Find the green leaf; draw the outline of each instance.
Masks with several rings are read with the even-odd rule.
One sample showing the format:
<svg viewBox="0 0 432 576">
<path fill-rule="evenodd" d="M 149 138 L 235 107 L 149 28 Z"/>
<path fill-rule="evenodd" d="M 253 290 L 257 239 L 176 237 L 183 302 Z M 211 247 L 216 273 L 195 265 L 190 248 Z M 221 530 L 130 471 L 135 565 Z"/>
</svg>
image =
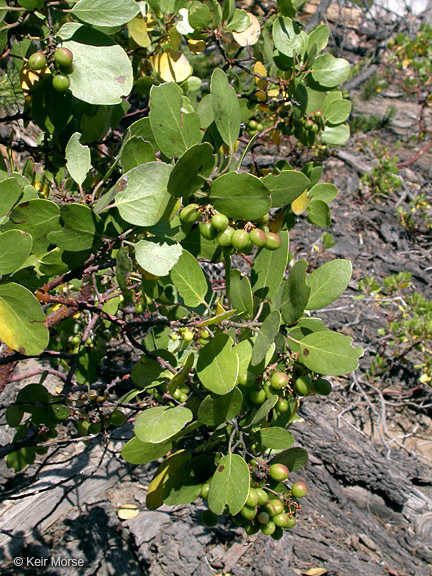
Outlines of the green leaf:
<svg viewBox="0 0 432 576">
<path fill-rule="evenodd" d="M 189 10 L 188 19 L 190 25 L 196 30 L 200 30 L 206 28 L 210 25 L 212 19 L 212 15 L 208 6 L 200 2 L 193 2 Z"/>
<path fill-rule="evenodd" d="M 264 447 L 275 450 L 284 450 L 292 446 L 294 442 L 294 438 L 292 434 L 287 430 L 283 428 L 275 426 L 272 426 L 268 428 L 264 428 L 259 431 L 259 441 Z"/>
<path fill-rule="evenodd" d="M 176 287 L 186 306 L 194 308 L 205 302 L 204 298 L 208 290 L 208 286 L 206 278 L 201 267 L 196 259 L 188 251 L 183 250 L 182 254 L 170 273 L 172 283 Z"/>
<path fill-rule="evenodd" d="M 327 111 L 332 104 L 332 103 L 336 101 L 340 101 L 343 99 L 343 95 L 341 91 L 336 90 L 328 93 L 325 98 L 322 105 L 322 111 L 324 116 L 326 115 Z"/>
<path fill-rule="evenodd" d="M 172 408 L 167 408 L 159 405 L 158 407 L 148 408 L 139 414 L 135 419 L 134 428 L 135 433 L 139 441 L 158 444 L 171 438 L 184 428 L 185 425 L 193 419 L 193 413 L 187 408 L 179 406 Z"/>
<path fill-rule="evenodd" d="M 235 314 L 236 310 L 229 310 L 222 313 L 216 315 L 208 319 L 202 321 L 195 325 L 198 327 L 202 327 L 217 324 L 219 324 L 225 320 L 226 320 Z"/>
<path fill-rule="evenodd" d="M 181 111 L 183 91 L 177 84 L 172 82 L 162 84 L 158 86 L 152 86 L 150 93 L 150 124 L 156 141 L 163 154 L 169 158 L 175 157 L 179 157 L 190 147 L 201 142 L 202 135 L 200 131 L 200 122 L 198 114 L 183 114 Z"/>
<path fill-rule="evenodd" d="M 100 27 L 111 27 L 124 25 L 134 18 L 140 11 L 139 5 L 133 0 L 116 0 L 112 1 L 104 0 L 79 0 L 74 6 L 72 10 L 73 15 L 85 23 Z"/>
<path fill-rule="evenodd" d="M 135 254 L 138 264 L 147 272 L 156 276 L 167 276 L 171 270 L 179 260 L 182 253 L 182 248 L 180 244 L 168 239 L 153 237 L 149 237 L 142 240 L 135 245 Z"/>
<path fill-rule="evenodd" d="M 309 36 L 308 47 L 309 52 L 311 48 L 315 43 L 318 54 L 321 51 L 327 46 L 329 38 L 329 28 L 326 24 L 322 24 L 316 28 L 311 32 Z"/>
<path fill-rule="evenodd" d="M 239 513 L 246 501 L 249 492 L 250 482 L 249 468 L 243 458 L 239 455 L 230 453 L 222 458 L 219 462 L 216 470 L 211 480 L 208 498 L 208 504 L 210 509 L 216 514 L 222 514 L 227 505 L 232 516 Z"/>
<path fill-rule="evenodd" d="M 219 333 L 213 338 L 204 347 L 200 349 L 196 369 L 198 377 L 204 387 L 208 390 L 219 395 L 224 395 L 230 392 L 234 387 L 237 381 L 239 365 L 239 360 L 235 350 L 232 350 L 233 341 L 229 336 L 223 333 Z"/>
<path fill-rule="evenodd" d="M 165 163 L 156 161 L 146 163 L 136 167 L 124 174 L 116 184 L 116 188 L 120 190 L 115 197 L 115 205 L 119 210 L 121 217 L 127 222 L 139 226 L 149 227 L 157 224 L 162 217 L 167 207 L 171 197 L 167 191 L 169 177 L 173 167 Z"/>
<path fill-rule="evenodd" d="M 174 375 L 169 384 L 168 390 L 171 395 L 181 386 L 187 381 L 190 372 L 193 366 L 195 358 L 194 354 L 190 353 L 187 357 L 181 369 L 178 373 Z"/>
<path fill-rule="evenodd" d="M 325 112 L 324 116 L 326 123 L 337 125 L 343 123 L 348 119 L 351 112 L 352 106 L 351 102 L 345 100 L 335 100 L 328 105 Z"/>
<path fill-rule="evenodd" d="M 11 177 L 0 181 L 0 224 L 1 224 L 7 221 L 7 215 L 13 207 L 20 199 L 22 195 L 23 191 L 23 185 L 15 177 Z"/>
<path fill-rule="evenodd" d="M 139 388 L 145 389 L 153 386 L 161 381 L 168 380 L 170 377 L 170 373 L 163 368 L 158 361 L 152 358 L 147 358 L 145 364 L 139 361 L 132 365 L 131 376 L 132 380 Z"/>
<path fill-rule="evenodd" d="M 58 132 L 64 128 L 71 119 L 71 115 L 73 99 L 69 92 L 59 93 L 52 85 L 52 76 L 48 75 L 37 83 L 34 90 L 31 106 L 31 113 L 33 121 L 44 131 L 51 133 Z"/>
<path fill-rule="evenodd" d="M 302 172 L 310 179 L 310 187 L 312 187 L 319 182 L 323 171 L 323 168 L 321 164 L 316 162 L 309 162 L 302 168 Z"/>
<path fill-rule="evenodd" d="M 230 19 L 233 15 L 235 11 L 235 0 L 224 0 L 222 17 L 224 21 L 226 21 Z"/>
<path fill-rule="evenodd" d="M 252 354 L 253 346 L 253 342 L 250 340 L 243 340 L 234 347 L 234 350 L 237 354 L 239 358 L 239 375 L 245 372 L 248 370 Z"/>
<path fill-rule="evenodd" d="M 28 290 L 22 286 L 14 283 L 0 284 L 0 338 L 6 345 L 15 350 L 27 355 L 39 355 L 47 347 L 49 340 L 49 332 L 45 325 L 45 315 L 36 297 Z"/>
<path fill-rule="evenodd" d="M 0 234 L 0 275 L 9 274 L 19 269 L 31 253 L 33 241 L 30 234 L 17 230 L 10 230 Z"/>
<path fill-rule="evenodd" d="M 313 63 L 311 72 L 312 74 L 312 78 L 322 86 L 328 88 L 332 88 L 346 81 L 350 73 L 350 65 L 348 61 L 342 58 L 336 58 L 329 54 L 324 54 L 316 58 Z"/>
<path fill-rule="evenodd" d="M 211 79 L 210 90 L 215 123 L 222 140 L 232 149 L 239 136 L 241 120 L 241 116 L 240 105 L 235 90 L 229 85 L 227 75 L 218 67 L 213 73 Z"/>
<path fill-rule="evenodd" d="M 248 13 L 243 9 L 236 9 L 234 13 L 232 18 L 230 19 L 229 24 L 226 25 L 225 30 L 231 31 L 240 32 L 244 31 L 250 24 L 250 19 Z"/>
<path fill-rule="evenodd" d="M 202 422 L 204 425 L 214 427 L 229 421 L 237 415 L 240 411 L 242 406 L 243 396 L 239 388 L 235 387 L 230 393 L 214 398 L 209 394 L 202 402 L 198 411 L 198 420 Z"/>
<path fill-rule="evenodd" d="M 203 454 L 183 464 L 170 475 L 164 487 L 163 494 L 163 500 L 166 505 L 171 506 L 187 504 L 195 501 L 199 496 L 203 482 L 203 477 L 207 477 L 210 466 L 213 464 L 213 456 L 210 454 Z"/>
<path fill-rule="evenodd" d="M 300 359 L 305 366 L 311 370 L 320 374 L 330 376 L 338 376 L 347 374 L 355 370 L 358 366 L 358 360 L 363 354 L 363 349 L 360 347 L 354 348 L 350 345 L 353 339 L 347 336 L 329 330 L 314 333 L 307 336 L 301 341 L 300 350 Z"/>
<path fill-rule="evenodd" d="M 277 0 L 277 7 L 279 11 L 283 16 L 287 16 L 291 18 L 295 17 L 296 11 L 291 0 Z"/>
<path fill-rule="evenodd" d="M 253 298 L 251 286 L 248 277 L 243 275 L 239 270 L 233 269 L 230 273 L 230 288 L 229 297 L 232 307 L 236 309 L 237 316 L 241 316 L 249 318 L 253 315 Z"/>
<path fill-rule="evenodd" d="M 180 157 L 171 173 L 168 184 L 168 192 L 176 198 L 186 198 L 198 191 L 212 174 L 216 163 L 216 158 L 213 154 L 213 147 L 208 143 L 203 143 L 191 147 Z"/>
<path fill-rule="evenodd" d="M 324 130 L 321 135 L 322 141 L 328 144 L 335 145 L 340 145 L 345 143 L 349 139 L 350 135 L 350 130 L 348 124 L 342 124 L 337 126 L 326 126 Z"/>
<path fill-rule="evenodd" d="M 266 418 L 269 413 L 275 406 L 279 398 L 277 395 L 271 395 L 259 408 L 253 417 L 248 427 L 253 427 L 259 424 Z"/>
<path fill-rule="evenodd" d="M 124 445 L 121 451 L 121 456 L 129 463 L 137 465 L 152 462 L 164 456 L 169 451 L 173 448 L 171 442 L 165 442 L 158 444 L 141 442 L 137 437 L 134 437 Z"/>
<path fill-rule="evenodd" d="M 34 255 L 44 254 L 47 250 L 50 243 L 48 236 L 52 231 L 61 230 L 60 219 L 60 210 L 57 204 L 51 201 L 43 199 L 35 199 L 19 205 L 13 210 L 10 216 L 10 221 L 5 228 L 10 229 L 19 229 L 30 234 L 33 239 L 33 247 L 32 251 Z"/>
<path fill-rule="evenodd" d="M 330 225 L 331 219 L 330 209 L 326 202 L 314 197 L 308 205 L 307 210 L 307 218 L 308 222 L 320 227 L 327 227 Z"/>
<path fill-rule="evenodd" d="M 279 249 L 270 252 L 264 249 L 259 250 L 253 264 L 251 275 L 251 282 L 253 291 L 255 296 L 262 300 L 267 299 L 272 299 L 280 287 L 288 263 L 289 247 L 289 238 L 287 230 L 279 233 L 282 243 Z"/>
<path fill-rule="evenodd" d="M 296 447 L 281 452 L 274 457 L 270 462 L 270 464 L 279 463 L 283 464 L 288 467 L 289 471 L 293 472 L 303 467 L 307 463 L 308 459 L 308 452 L 304 449 Z"/>
<path fill-rule="evenodd" d="M 62 26 L 58 34 L 63 41 L 63 46 L 71 50 L 74 57 L 74 70 L 69 76 L 71 81 L 70 90 L 74 97 L 91 104 L 108 105 L 118 104 L 131 92 L 133 84 L 133 72 L 131 62 L 125 51 L 108 36 L 93 28 L 71 22 Z"/>
<path fill-rule="evenodd" d="M 139 136 L 133 136 L 124 143 L 120 153 L 123 171 L 127 172 L 138 166 L 149 162 L 156 161 L 156 156 L 152 144 Z"/>
<path fill-rule="evenodd" d="M 306 276 L 307 262 L 304 260 L 298 260 L 291 269 L 287 280 L 284 281 L 275 300 L 275 306 L 280 309 L 284 322 L 288 324 L 294 324 L 302 316 L 308 301 L 310 293 L 310 289 L 306 281 Z"/>
<path fill-rule="evenodd" d="M 323 323 L 321 319 L 317 318 L 304 317 L 299 320 L 297 324 L 288 330 L 288 334 L 293 338 L 299 341 L 303 339 L 309 334 L 314 333 L 320 331 L 327 331 L 328 329 Z M 300 346 L 300 342 L 294 342 L 290 340 L 289 345 L 291 350 L 296 353 L 299 353 Z"/>
<path fill-rule="evenodd" d="M 328 204 L 335 199 L 338 193 L 338 190 L 335 185 L 328 183 L 320 183 L 312 187 L 308 192 L 307 196 L 314 199 L 318 199 Z"/>
<path fill-rule="evenodd" d="M 254 345 L 252 353 L 251 363 L 252 367 L 258 365 L 265 357 L 270 347 L 273 343 L 279 331 L 281 318 L 279 311 L 275 310 L 268 315 L 261 326 Z"/>
<path fill-rule="evenodd" d="M 66 167 L 72 179 L 80 186 L 82 185 L 91 167 L 91 155 L 89 147 L 81 145 L 80 142 L 81 135 L 79 132 L 75 132 L 70 138 L 66 147 Z"/>
<path fill-rule="evenodd" d="M 102 232 L 102 223 L 100 217 L 95 214 L 88 206 L 77 204 L 70 204 L 61 206 L 60 213 L 64 226 L 61 230 L 48 233 L 48 240 L 63 250 L 75 252 L 89 249 L 96 245 L 100 240 L 100 235 Z"/>
<path fill-rule="evenodd" d="M 307 279 L 307 283 L 310 288 L 310 295 L 306 309 L 311 310 L 319 309 L 324 307 L 331 303 L 343 293 L 347 287 L 351 278 L 352 272 L 352 265 L 350 261 L 345 259 L 337 259 L 326 263 L 315 270 Z"/>
<path fill-rule="evenodd" d="M 132 262 L 129 256 L 129 250 L 126 248 L 120 248 L 117 253 L 116 260 L 116 265 L 115 270 L 117 282 L 126 302 L 130 302 L 132 299 L 132 294 L 129 288 L 128 283 L 128 275 L 132 270 Z"/>
<path fill-rule="evenodd" d="M 210 192 L 210 200 L 216 209 L 227 216 L 234 219 L 255 220 L 263 216 L 269 211 L 271 204 L 267 188 L 260 179 L 253 175 L 248 173 L 244 173 L 230 172 L 219 177 L 213 181 Z"/>
<path fill-rule="evenodd" d="M 273 39 L 276 49 L 288 58 L 293 58 L 295 54 L 300 55 L 305 48 L 304 39 L 301 34 L 301 31 L 297 23 L 288 17 L 279 17 L 274 22 L 272 30 Z"/>
<path fill-rule="evenodd" d="M 289 205 L 297 198 L 310 186 L 310 182 L 308 178 L 304 173 L 293 170 L 283 170 L 280 174 L 276 175 L 269 174 L 262 180 L 270 193 L 272 206 L 273 208 L 280 207 L 284 207 Z"/>
<path fill-rule="evenodd" d="M 207 94 L 199 103 L 197 107 L 197 112 L 199 116 L 200 120 L 200 125 L 201 129 L 207 129 L 214 121 L 214 115 L 213 111 L 212 98 L 211 94 Z"/>
</svg>

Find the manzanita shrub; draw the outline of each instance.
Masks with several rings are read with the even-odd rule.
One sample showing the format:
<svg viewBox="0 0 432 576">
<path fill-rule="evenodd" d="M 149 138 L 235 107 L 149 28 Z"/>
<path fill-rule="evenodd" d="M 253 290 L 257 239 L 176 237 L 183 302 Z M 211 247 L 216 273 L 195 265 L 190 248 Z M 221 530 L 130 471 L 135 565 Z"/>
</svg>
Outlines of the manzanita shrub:
<svg viewBox="0 0 432 576">
<path fill-rule="evenodd" d="M 159 461 L 147 491 L 147 508 L 190 503 L 201 497 L 209 504 L 202 521 L 214 526 L 218 515 L 229 515 L 250 534 L 260 530 L 276 539 L 295 524 L 299 501 L 309 490 L 302 481 L 290 485 L 289 474 L 307 463 L 307 451 L 295 446 L 291 431 L 302 398 L 314 393 L 326 396 L 332 388 L 327 376 L 345 375 L 356 369 L 362 348 L 352 346 L 352 338 L 329 330 L 315 313 L 338 298 L 348 286 L 352 269 L 349 260 L 332 260 L 310 272 L 306 260 L 295 260 L 289 248 L 289 233 L 300 216 L 319 228 L 330 225 L 330 204 L 337 194 L 335 185 L 320 182 L 323 167 L 314 161 L 295 168 L 285 160 L 268 169 L 245 168 L 244 161 L 257 145 L 285 140 L 293 147 L 345 143 L 351 106 L 337 87 L 349 77 L 349 63 L 325 51 L 330 32 L 325 24 L 306 34 L 296 11 L 303 2 L 284 0 L 255 15 L 235 6 L 234 0 L 201 2 L 196 0 L 84 0 L 74 1 L 0 0 L 0 42 L 3 76 L 20 80 L 15 86 L 15 105 L 22 105 L 14 116 L 41 129 L 37 147 L 24 146 L 28 153 L 23 168 L 14 165 L 13 143 L 0 169 L 0 337 L 4 344 L 0 368 L 3 387 L 10 379 L 16 363 L 28 357 L 51 359 L 51 373 L 59 378 L 59 386 L 43 386 L 47 372 L 20 390 L 6 413 L 7 424 L 17 429 L 13 443 L 1 448 L 10 466 L 19 471 L 54 444 L 59 426 L 73 436 L 105 435 L 129 418 L 136 434 L 123 446 L 122 457 L 135 465 Z M 100 388 L 101 374 L 107 369 L 130 390 L 122 397 Z M 115 366 L 115 359 L 134 349 L 132 369 Z M 224 277 L 218 279 L 213 271 L 223 261 Z"/>
</svg>

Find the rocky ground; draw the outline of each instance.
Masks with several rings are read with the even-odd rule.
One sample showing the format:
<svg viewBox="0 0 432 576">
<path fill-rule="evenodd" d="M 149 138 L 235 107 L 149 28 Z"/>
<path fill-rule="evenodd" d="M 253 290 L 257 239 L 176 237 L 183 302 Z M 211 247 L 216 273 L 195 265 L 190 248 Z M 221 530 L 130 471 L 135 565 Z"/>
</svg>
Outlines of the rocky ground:
<svg viewBox="0 0 432 576">
<path fill-rule="evenodd" d="M 304 403 L 301 421 L 293 430 L 298 445 L 307 448 L 311 459 L 298 476 L 312 486 L 297 526 L 278 543 L 259 535 L 246 539 L 242 533 L 223 523 L 213 530 L 199 524 L 200 505 L 148 511 L 145 506 L 145 493 L 149 480 L 149 468 L 126 465 L 120 458 L 121 445 L 132 435 L 131 426 L 126 424 L 113 438 L 79 442 L 58 450 L 44 468 L 35 467 L 15 477 L 4 466 L 0 528 L 0 573 L 6 575 L 95 575 L 208 576 L 220 574 L 239 576 L 307 575 L 314 576 L 432 576 L 432 448 L 431 389 L 418 383 L 418 373 L 411 360 L 396 361 L 376 330 L 386 325 L 381 311 L 372 298 L 357 300 L 359 279 L 373 275 L 379 280 L 404 270 L 412 274 L 413 288 L 431 300 L 431 231 L 421 223 L 416 233 L 409 233 L 401 224 L 397 214 L 398 205 L 409 209 L 409 202 L 421 191 L 432 201 L 432 153 L 426 152 L 415 162 L 400 170 L 402 186 L 387 196 L 373 195 L 359 180 L 374 165 L 373 142 L 375 137 L 403 162 L 411 160 L 424 144 L 417 139 L 418 104 L 391 89 L 366 101 L 360 87 L 353 92 L 353 118 L 373 114 L 383 118 L 390 105 L 395 107 L 395 116 L 384 130 L 355 133 L 343 150 L 324 156 L 324 179 L 337 185 L 341 193 L 332 206 L 332 222 L 328 230 L 336 244 L 324 250 L 320 231 L 301 220 L 291 235 L 291 249 L 296 257 L 306 257 L 312 266 L 337 257 L 353 260 L 353 279 L 345 295 L 320 313 L 326 325 L 350 335 L 366 349 L 357 375 L 334 380 L 334 391 L 328 400 L 312 399 Z M 83 567 L 14 566 L 11 559 L 17 556 L 36 558 L 59 557 L 83 562 Z M 370 379 L 367 372 L 376 353 L 388 356 L 391 368 L 381 377 Z M 268 145 L 256 150 L 256 162 L 264 168 L 270 157 L 285 157 L 286 149 Z M 116 513 L 120 504 L 136 504 L 141 512 L 132 520 L 120 521 Z M 0 404 L 7 404 L 13 391 L 5 389 Z M 1 444 L 8 439 L 2 428 Z"/>
</svg>

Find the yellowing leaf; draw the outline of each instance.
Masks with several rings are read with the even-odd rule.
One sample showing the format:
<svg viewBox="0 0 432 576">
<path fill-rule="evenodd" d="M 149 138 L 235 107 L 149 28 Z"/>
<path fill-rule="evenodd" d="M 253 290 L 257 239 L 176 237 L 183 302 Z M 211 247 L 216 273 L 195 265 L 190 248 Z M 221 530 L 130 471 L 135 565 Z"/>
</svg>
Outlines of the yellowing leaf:
<svg viewBox="0 0 432 576">
<path fill-rule="evenodd" d="M 192 67 L 184 54 L 176 54 L 172 52 L 163 52 L 161 55 L 155 55 L 152 59 L 152 63 L 156 72 L 161 78 L 167 82 L 182 82 L 188 78 L 192 73 Z"/>
<path fill-rule="evenodd" d="M 149 510 L 154 510 L 160 507 L 163 503 L 163 493 L 164 487 L 172 473 L 191 458 L 190 452 L 183 450 L 179 450 L 165 459 L 159 466 L 148 488 L 146 500 L 146 505 Z"/>
<path fill-rule="evenodd" d="M 130 504 L 124 504 L 118 509 L 117 514 L 118 518 L 122 520 L 129 520 L 134 518 L 138 516 L 139 512 L 139 510 L 137 506 Z"/>
<path fill-rule="evenodd" d="M 127 26 L 129 33 L 130 37 L 140 46 L 145 48 L 149 46 L 151 42 L 148 32 L 146 21 L 141 17 L 137 16 L 128 23 Z"/>
<path fill-rule="evenodd" d="M 326 574 L 327 574 L 328 570 L 324 568 L 318 567 L 316 568 L 311 568 L 307 570 L 308 571 L 301 573 L 305 576 L 322 576 Z"/>
<path fill-rule="evenodd" d="M 205 41 L 201 39 L 202 40 L 189 39 L 188 41 L 188 45 L 191 52 L 195 54 L 199 54 L 199 53 L 203 52 L 206 46 L 206 42 Z"/>
<path fill-rule="evenodd" d="M 262 76 L 266 77 L 267 75 L 267 71 L 265 67 L 262 62 L 258 61 L 257 61 L 254 66 L 253 72 Z M 267 88 L 267 81 L 263 78 L 261 78 L 255 77 L 255 82 L 256 84 L 260 90 L 265 92 Z"/>
<path fill-rule="evenodd" d="M 291 207 L 292 210 L 294 214 L 298 215 L 304 212 L 309 204 L 311 200 L 311 199 L 307 197 L 307 190 L 306 190 L 297 198 L 292 202 Z"/>
<path fill-rule="evenodd" d="M 222 314 L 226 311 L 225 310 L 222 305 L 219 299 L 218 298 L 216 305 L 216 315 Z"/>
<path fill-rule="evenodd" d="M 239 45 L 243 47 L 255 45 L 258 40 L 260 35 L 260 25 L 256 16 L 248 12 L 250 20 L 250 24 L 244 31 L 240 32 L 233 32 L 234 39 Z"/>
<path fill-rule="evenodd" d="M 42 78 L 48 74 L 50 74 L 50 69 L 46 66 L 41 70 L 36 71 L 30 70 L 25 64 L 20 73 L 20 79 L 21 87 L 25 96 L 32 92 L 35 86 L 39 81 Z"/>
</svg>

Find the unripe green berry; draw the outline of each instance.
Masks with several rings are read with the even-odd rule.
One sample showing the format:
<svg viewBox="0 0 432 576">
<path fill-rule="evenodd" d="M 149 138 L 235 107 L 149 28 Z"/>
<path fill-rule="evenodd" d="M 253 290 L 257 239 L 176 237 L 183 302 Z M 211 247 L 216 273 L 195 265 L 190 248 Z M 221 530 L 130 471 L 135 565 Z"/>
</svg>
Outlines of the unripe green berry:
<svg viewBox="0 0 432 576">
<path fill-rule="evenodd" d="M 279 398 L 279 399 L 277 402 L 275 407 L 278 412 L 283 413 L 287 412 L 289 409 L 289 402 L 284 398 Z"/>
<path fill-rule="evenodd" d="M 292 493 L 295 498 L 301 498 L 307 495 L 307 494 L 309 490 L 307 485 L 303 482 L 298 481 L 300 482 L 295 482 L 291 487 L 291 489 Z"/>
<path fill-rule="evenodd" d="M 54 53 L 53 57 L 56 65 L 62 67 L 67 67 L 71 65 L 73 60 L 73 53 L 67 48 L 63 47 L 61 48 L 57 48 Z"/>
<path fill-rule="evenodd" d="M 262 230 L 258 228 L 254 228 L 249 234 L 249 238 L 252 243 L 256 246 L 260 247 L 265 245 L 267 238 L 267 237 L 266 233 Z"/>
<path fill-rule="evenodd" d="M 271 387 L 276 390 L 282 389 L 283 388 L 288 384 L 289 380 L 289 378 L 287 374 L 283 372 L 277 371 L 272 376 L 270 382 Z"/>
<path fill-rule="evenodd" d="M 186 330 L 182 333 L 182 337 L 183 341 L 187 342 L 191 342 L 192 341 L 194 336 L 192 331 L 188 330 Z"/>
<path fill-rule="evenodd" d="M 253 389 L 249 394 L 249 398 L 251 402 L 258 405 L 263 403 L 266 399 L 267 398 L 266 393 L 264 389 Z"/>
<path fill-rule="evenodd" d="M 294 389 L 295 393 L 299 396 L 306 396 L 310 394 L 313 388 L 313 384 L 311 378 L 308 376 L 304 375 L 297 378 L 294 385 Z"/>
<path fill-rule="evenodd" d="M 70 81 L 68 76 L 63 74 L 58 74 L 53 77 L 52 81 L 52 85 L 55 90 L 59 92 L 64 92 L 68 90 L 70 85 Z"/>
<path fill-rule="evenodd" d="M 272 251 L 278 249 L 281 245 L 281 238 L 276 234 L 271 232 L 267 232 L 266 237 L 265 248 Z"/>
<path fill-rule="evenodd" d="M 255 507 L 251 507 L 246 505 L 241 509 L 240 513 L 245 519 L 250 521 L 254 519 L 257 514 L 257 510 Z"/>
<path fill-rule="evenodd" d="M 268 513 L 264 511 L 261 511 L 257 516 L 257 518 L 258 522 L 262 524 L 266 524 L 269 522 L 270 518 L 270 517 Z"/>
<path fill-rule="evenodd" d="M 28 62 L 28 66 L 30 69 L 35 71 L 43 69 L 46 65 L 46 59 L 45 55 L 41 52 L 35 52 L 29 57 Z"/>
<path fill-rule="evenodd" d="M 289 472 L 288 468 L 285 465 L 278 463 L 271 465 L 269 471 L 270 477 L 274 480 L 279 482 L 282 481 L 286 480 L 288 478 Z"/>
<path fill-rule="evenodd" d="M 217 242 L 220 246 L 224 247 L 228 247 L 232 245 L 232 237 L 234 233 L 234 229 L 230 226 L 228 226 L 225 230 L 218 233 L 216 239 Z"/>
<path fill-rule="evenodd" d="M 313 383 L 313 390 L 318 394 L 326 396 L 329 395 L 332 389 L 331 383 L 327 380 L 323 378 L 320 378 Z"/>
<path fill-rule="evenodd" d="M 261 530 L 264 535 L 268 535 L 272 536 L 275 532 L 277 527 L 276 527 L 275 523 L 271 520 L 268 521 L 268 522 L 261 527 Z"/>
<path fill-rule="evenodd" d="M 201 521 L 205 526 L 210 527 L 214 527 L 216 526 L 218 522 L 218 518 L 216 514 L 209 510 L 204 510 L 201 515 Z"/>
<path fill-rule="evenodd" d="M 250 488 L 249 491 L 245 504 L 250 507 L 256 507 L 258 504 L 258 496 L 257 492 L 254 488 Z"/>
<path fill-rule="evenodd" d="M 234 231 L 232 236 L 231 239 L 231 243 L 234 248 L 240 251 L 244 249 L 248 245 L 249 241 L 249 235 L 246 231 L 242 229 L 239 229 Z"/>
<path fill-rule="evenodd" d="M 180 212 L 180 219 L 184 222 L 189 223 L 193 223 L 199 219 L 200 218 L 199 205 L 194 203 L 193 203 L 184 207 Z"/>
<path fill-rule="evenodd" d="M 214 228 L 219 231 L 224 231 L 229 225 L 229 219 L 223 214 L 218 213 L 218 214 L 213 215 L 211 219 L 211 223 Z"/>
<path fill-rule="evenodd" d="M 210 486 L 211 485 L 207 482 L 203 484 L 201 488 L 200 495 L 203 499 L 207 499 L 210 487 Z"/>
<path fill-rule="evenodd" d="M 213 240 L 216 238 L 218 231 L 212 226 L 211 222 L 200 222 L 199 225 L 199 229 L 200 233 L 203 237 L 204 238 L 208 240 Z"/>
<path fill-rule="evenodd" d="M 256 379 L 255 375 L 250 372 L 243 372 L 238 375 L 238 383 L 243 386 L 247 387 L 251 386 L 255 383 Z"/>
<path fill-rule="evenodd" d="M 269 499 L 268 493 L 264 490 L 261 488 L 256 488 L 256 490 L 258 497 L 258 505 L 262 506 L 263 505 L 267 503 Z"/>
</svg>

